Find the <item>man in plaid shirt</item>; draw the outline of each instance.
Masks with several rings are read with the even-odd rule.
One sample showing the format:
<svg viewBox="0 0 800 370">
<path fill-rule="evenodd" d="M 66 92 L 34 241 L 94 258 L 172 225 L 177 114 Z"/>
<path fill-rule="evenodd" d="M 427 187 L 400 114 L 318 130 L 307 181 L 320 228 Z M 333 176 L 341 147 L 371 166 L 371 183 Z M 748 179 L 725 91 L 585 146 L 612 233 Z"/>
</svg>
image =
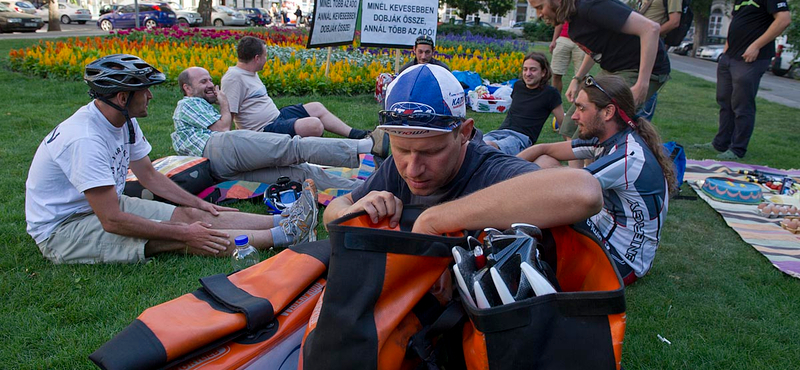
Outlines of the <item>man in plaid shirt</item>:
<svg viewBox="0 0 800 370">
<path fill-rule="evenodd" d="M 386 157 L 389 145 L 387 135 L 380 130 L 376 130 L 367 138 L 358 140 L 292 136 L 281 134 L 243 130 L 231 130 L 232 117 L 229 108 L 228 100 L 219 87 L 214 85 L 208 71 L 200 67 L 190 67 L 179 74 L 178 81 L 184 98 L 179 101 L 173 116 L 176 131 L 171 134 L 174 150 L 181 155 L 201 156 L 209 159 L 213 176 L 226 180 L 244 180 L 273 184 L 281 175 L 294 179 L 313 179 L 319 189 L 337 188 L 352 189 L 361 184 L 362 180 L 345 178 L 329 174 L 317 166 L 308 165 L 304 162 L 341 167 L 359 167 L 359 154 L 370 153 L 378 157 Z M 219 104 L 218 110 L 211 104 Z"/>
</svg>

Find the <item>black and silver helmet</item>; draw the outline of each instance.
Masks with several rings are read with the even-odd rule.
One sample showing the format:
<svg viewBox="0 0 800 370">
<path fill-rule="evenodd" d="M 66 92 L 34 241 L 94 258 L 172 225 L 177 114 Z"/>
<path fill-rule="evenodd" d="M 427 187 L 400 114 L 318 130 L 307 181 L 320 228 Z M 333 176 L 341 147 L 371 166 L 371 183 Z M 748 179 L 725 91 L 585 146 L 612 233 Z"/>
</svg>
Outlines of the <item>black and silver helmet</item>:
<svg viewBox="0 0 800 370">
<path fill-rule="evenodd" d="M 126 54 L 115 54 L 102 57 L 88 64 L 85 69 L 84 80 L 93 92 L 103 95 L 126 91 L 133 91 L 142 90 L 150 86 L 162 83 L 166 80 L 166 76 L 161 72 L 137 56 Z"/>
</svg>

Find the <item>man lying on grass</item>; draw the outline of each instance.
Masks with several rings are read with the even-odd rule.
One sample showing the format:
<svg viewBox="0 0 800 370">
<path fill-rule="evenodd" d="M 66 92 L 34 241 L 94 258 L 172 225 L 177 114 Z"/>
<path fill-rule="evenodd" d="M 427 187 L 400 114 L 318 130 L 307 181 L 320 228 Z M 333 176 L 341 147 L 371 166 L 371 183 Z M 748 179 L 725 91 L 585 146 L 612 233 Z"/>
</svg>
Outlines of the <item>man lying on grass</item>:
<svg viewBox="0 0 800 370">
<path fill-rule="evenodd" d="M 40 144 L 32 162 L 26 184 L 26 209 L 27 231 L 34 239 L 43 255 L 53 263 L 83 263 L 138 262 L 160 252 L 176 251 L 204 255 L 229 255 L 233 248 L 232 238 L 246 234 L 256 248 L 267 248 L 276 245 L 287 245 L 294 239 L 301 240 L 305 235 L 291 235 L 298 227 L 283 229 L 294 224 L 311 225 L 307 220 L 290 220 L 279 226 L 277 217 L 235 212 L 237 210 L 210 204 L 187 192 L 152 167 L 148 154 L 151 149 L 135 118 L 148 116 L 148 103 L 153 96 L 149 88 L 165 81 L 165 75 L 136 56 L 118 54 L 103 57 L 86 65 L 84 78 L 94 99 L 52 130 Z M 129 167 L 145 187 L 157 195 L 182 206 L 178 207 L 164 203 L 128 197 L 122 194 Z"/>
</svg>

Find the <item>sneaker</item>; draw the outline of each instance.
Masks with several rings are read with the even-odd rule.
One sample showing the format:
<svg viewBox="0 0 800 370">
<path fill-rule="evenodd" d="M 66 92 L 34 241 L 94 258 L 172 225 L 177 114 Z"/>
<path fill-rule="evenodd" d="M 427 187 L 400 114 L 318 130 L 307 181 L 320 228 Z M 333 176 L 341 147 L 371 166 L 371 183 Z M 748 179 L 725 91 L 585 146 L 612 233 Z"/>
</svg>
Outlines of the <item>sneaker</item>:
<svg viewBox="0 0 800 370">
<path fill-rule="evenodd" d="M 351 128 L 351 130 L 347 137 L 350 139 L 363 139 L 369 137 L 371 133 L 371 131 L 354 128 Z"/>
<path fill-rule="evenodd" d="M 692 148 L 698 149 L 713 150 L 719 152 L 719 150 L 718 150 L 714 147 L 712 142 L 708 142 L 706 143 L 698 144 L 694 144 L 693 143 Z"/>
<path fill-rule="evenodd" d="M 371 152 L 375 157 L 380 157 L 385 159 L 389 154 L 390 149 L 389 136 L 390 135 L 383 130 L 377 128 L 371 132 L 369 136 L 373 139 L 373 146 Z"/>
<path fill-rule="evenodd" d="M 717 159 L 726 160 L 738 160 L 744 158 L 742 157 L 744 156 L 740 157 L 730 150 L 727 150 L 717 156 Z"/>
<path fill-rule="evenodd" d="M 280 224 L 287 236 L 292 236 L 292 242 L 286 247 L 290 247 L 298 244 L 317 240 L 316 230 L 318 215 L 315 186 L 312 180 L 305 180 L 303 190 L 299 199 L 293 203 L 291 207 L 284 212 L 285 219 L 280 222 Z"/>
</svg>

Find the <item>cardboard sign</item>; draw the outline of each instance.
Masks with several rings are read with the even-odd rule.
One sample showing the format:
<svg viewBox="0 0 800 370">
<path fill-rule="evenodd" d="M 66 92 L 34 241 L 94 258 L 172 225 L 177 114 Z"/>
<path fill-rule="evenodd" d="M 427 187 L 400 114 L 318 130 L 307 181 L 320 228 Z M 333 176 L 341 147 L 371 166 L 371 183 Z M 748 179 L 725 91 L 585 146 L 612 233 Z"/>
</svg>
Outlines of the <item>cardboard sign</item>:
<svg viewBox="0 0 800 370">
<path fill-rule="evenodd" d="M 349 44 L 353 42 L 355 33 L 359 7 L 359 0 L 315 0 L 314 16 L 313 25 L 308 38 L 307 48 L 317 48 Z"/>
<path fill-rule="evenodd" d="M 438 0 L 362 0 L 362 13 L 361 46 L 370 46 L 404 48 L 413 47 L 416 38 L 423 35 L 429 36 L 435 40 L 437 27 L 438 9 L 439 4 Z"/>
</svg>

